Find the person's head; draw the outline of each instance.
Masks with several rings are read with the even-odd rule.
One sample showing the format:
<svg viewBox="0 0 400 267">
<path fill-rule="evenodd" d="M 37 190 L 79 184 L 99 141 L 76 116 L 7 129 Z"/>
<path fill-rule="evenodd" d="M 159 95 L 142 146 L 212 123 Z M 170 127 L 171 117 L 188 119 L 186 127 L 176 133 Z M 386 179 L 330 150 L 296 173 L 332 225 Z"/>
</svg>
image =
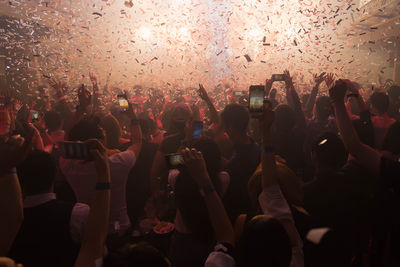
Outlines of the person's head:
<svg viewBox="0 0 400 267">
<path fill-rule="evenodd" d="M 375 92 L 371 95 L 370 99 L 372 112 L 377 115 L 382 115 L 386 113 L 388 111 L 390 102 L 389 100 L 389 96 L 386 93 L 382 92 Z"/>
<path fill-rule="evenodd" d="M 177 103 L 173 108 L 170 115 L 170 126 L 173 131 L 177 131 L 183 133 L 184 131 L 185 126 L 186 122 L 191 120 L 192 118 L 192 111 L 190 107 L 187 104 L 183 103 Z"/>
<path fill-rule="evenodd" d="M 292 130 L 296 123 L 295 114 L 292 108 L 289 106 L 285 104 L 280 104 L 274 109 L 275 113 L 275 119 L 274 124 L 277 132 L 288 132 Z"/>
<path fill-rule="evenodd" d="M 85 118 L 84 118 L 74 125 L 70 131 L 69 136 L 69 141 L 86 141 L 90 139 L 97 139 L 104 143 L 105 141 L 105 133 L 98 123 L 100 123 L 100 119 L 98 117 L 94 116 L 90 116 Z"/>
<path fill-rule="evenodd" d="M 117 149 L 119 146 L 119 140 L 121 136 L 121 129 L 120 125 L 118 121 L 113 115 L 109 114 L 109 115 L 104 116 L 101 120 L 99 124 L 102 129 L 104 129 L 106 137 L 106 144 L 109 149 Z"/>
<path fill-rule="evenodd" d="M 244 106 L 237 104 L 228 104 L 224 109 L 221 114 L 222 124 L 223 122 L 224 127 L 230 138 L 237 136 L 241 136 L 246 135 L 247 130 L 250 118 L 248 110 Z"/>
<path fill-rule="evenodd" d="M 370 128 L 371 128 L 367 123 L 359 119 L 356 119 L 351 121 L 357 134 L 358 135 L 361 142 L 371 147 L 375 147 L 375 144 L 373 132 Z"/>
<path fill-rule="evenodd" d="M 239 259 L 240 266 L 256 266 L 279 267 L 289 267 L 290 265 L 292 254 L 292 246 L 290 240 L 286 231 L 282 224 L 276 219 L 263 215 L 259 215 L 251 219 L 245 226 L 238 245 Z"/>
<path fill-rule="evenodd" d="M 17 166 L 17 172 L 21 185 L 24 195 L 34 195 L 43 193 L 47 193 L 52 191 L 56 172 L 56 165 L 54 160 L 49 153 L 42 151 L 38 150 L 34 150 L 22 163 Z"/>
<path fill-rule="evenodd" d="M 129 267 L 133 266 L 148 267 L 171 267 L 169 260 L 157 249 L 151 245 L 145 242 L 141 242 L 136 244 L 129 244 L 125 246 L 121 249 L 115 252 L 112 252 L 105 258 L 103 266 L 106 267 Z"/>
<path fill-rule="evenodd" d="M 63 121 L 61 116 L 60 113 L 59 113 L 55 111 L 48 111 L 44 113 L 44 119 L 46 127 L 50 133 L 61 129 L 63 125 Z"/>
<path fill-rule="evenodd" d="M 327 132 L 319 135 L 312 143 L 312 158 L 316 168 L 321 171 L 326 170 L 337 170 L 341 168 L 346 162 L 347 158 L 347 153 L 344 145 L 341 139 L 337 135 L 332 133 Z"/>
<path fill-rule="evenodd" d="M 332 109 L 330 103 L 330 98 L 327 96 L 321 96 L 317 98 L 315 105 L 315 110 L 317 119 L 324 121 L 326 121 L 328 118 L 332 113 Z"/>
</svg>

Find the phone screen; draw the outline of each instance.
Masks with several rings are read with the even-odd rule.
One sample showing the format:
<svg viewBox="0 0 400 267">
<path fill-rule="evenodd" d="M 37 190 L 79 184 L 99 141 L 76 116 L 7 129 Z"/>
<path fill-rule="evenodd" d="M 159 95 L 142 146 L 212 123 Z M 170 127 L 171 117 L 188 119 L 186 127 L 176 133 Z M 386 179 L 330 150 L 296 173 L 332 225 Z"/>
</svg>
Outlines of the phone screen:
<svg viewBox="0 0 400 267">
<path fill-rule="evenodd" d="M 33 121 L 37 121 L 39 118 L 39 112 L 35 111 L 31 111 L 31 120 Z"/>
<path fill-rule="evenodd" d="M 272 77 L 273 80 L 276 81 L 285 81 L 285 74 L 273 74 Z"/>
<path fill-rule="evenodd" d="M 166 159 L 169 169 L 175 169 L 180 167 L 184 165 L 184 160 L 182 155 L 180 154 L 168 154 L 170 155 L 166 155 Z"/>
<path fill-rule="evenodd" d="M 197 139 L 201 137 L 203 128 L 203 123 L 200 121 L 194 121 L 193 124 L 193 134 L 192 138 L 195 139 Z"/>
<path fill-rule="evenodd" d="M 243 94 L 243 92 L 241 91 L 235 91 L 234 94 L 234 96 L 242 96 Z"/>
<path fill-rule="evenodd" d="M 76 142 L 62 142 L 60 147 L 61 147 L 62 156 L 67 159 L 87 160 L 91 160 L 92 158 L 89 151 L 89 147 L 88 144 L 83 142 L 78 141 Z"/>
<path fill-rule="evenodd" d="M 128 99 L 126 99 L 123 97 L 119 97 L 118 100 L 120 108 L 124 111 L 125 111 L 129 108 L 129 104 L 127 100 Z"/>
<path fill-rule="evenodd" d="M 264 98 L 264 86 L 250 86 L 249 93 L 249 109 L 251 113 L 261 113 L 263 112 Z"/>
</svg>

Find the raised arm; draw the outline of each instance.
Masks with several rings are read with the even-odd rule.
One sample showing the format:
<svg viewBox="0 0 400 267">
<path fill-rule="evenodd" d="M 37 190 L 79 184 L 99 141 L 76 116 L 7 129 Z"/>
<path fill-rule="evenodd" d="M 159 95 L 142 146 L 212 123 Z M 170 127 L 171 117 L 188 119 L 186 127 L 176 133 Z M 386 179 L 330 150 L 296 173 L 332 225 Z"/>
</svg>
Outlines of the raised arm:
<svg viewBox="0 0 400 267">
<path fill-rule="evenodd" d="M 209 109 L 210 113 L 210 118 L 212 123 L 215 124 L 219 124 L 220 122 L 220 118 L 218 112 L 215 107 L 213 103 L 209 97 L 205 89 L 202 84 L 199 84 L 199 92 L 198 90 L 199 95 L 206 103 Z"/>
<path fill-rule="evenodd" d="M 23 137 L 17 136 L 10 137 L 2 135 L 4 136 L 0 136 L 0 216 L 0 256 L 6 256 L 18 232 L 23 220 L 23 213 L 22 196 L 20 186 L 15 168 L 25 157 L 28 152 L 31 148 L 31 141 L 25 141 Z"/>
<path fill-rule="evenodd" d="M 203 196 L 214 231 L 217 243 L 227 243 L 233 246 L 234 244 L 234 231 L 221 200 L 215 189 L 213 184 L 208 174 L 205 162 L 203 158 L 202 153 L 194 149 L 190 150 L 187 148 L 182 151 L 186 167 L 192 178 L 196 181 Z"/>
<path fill-rule="evenodd" d="M 319 88 L 320 84 L 325 80 L 325 72 L 324 72 L 319 75 L 319 76 L 316 74 L 313 75 L 315 84 L 311 92 L 306 105 L 306 113 L 308 116 L 312 114 L 313 108 L 315 103 Z"/>
<path fill-rule="evenodd" d="M 141 127 L 139 121 L 136 116 L 136 115 L 131 104 L 129 104 L 129 108 L 127 112 L 127 115 L 131 121 L 131 146 L 128 147 L 128 149 L 133 151 L 137 160 L 141 151 L 142 143 L 142 136 Z"/>
<path fill-rule="evenodd" d="M 105 148 L 96 140 L 90 140 L 90 144 L 93 149 L 90 151 L 94 159 L 97 175 L 97 180 L 96 189 L 93 200 L 90 206 L 90 211 L 83 238 L 80 251 L 74 267 L 93 267 L 98 266 L 95 261 L 101 261 L 103 256 L 105 241 L 108 233 L 108 229 L 110 206 L 110 173 L 108 160 Z"/>
<path fill-rule="evenodd" d="M 87 110 L 88 106 L 90 105 L 91 99 L 91 95 L 85 88 L 83 84 L 82 85 L 78 90 L 78 94 L 79 104 L 76 109 L 76 110 L 68 124 L 65 130 L 65 138 L 68 139 L 69 133 L 72 128 L 76 123 L 80 121 Z"/>
<path fill-rule="evenodd" d="M 53 78 L 53 79 L 48 80 L 51 87 L 55 90 L 56 96 L 57 97 L 56 101 L 62 114 L 64 121 L 69 121 L 73 113 L 72 112 L 65 97 L 65 90 L 68 86 L 66 84 L 60 81 L 58 81 Z"/>
<path fill-rule="evenodd" d="M 284 70 L 285 77 L 285 81 L 288 105 L 294 110 L 296 117 L 298 126 L 301 128 L 305 128 L 306 127 L 306 123 L 299 96 L 298 95 L 294 86 L 292 79 L 288 70 Z"/>
<path fill-rule="evenodd" d="M 354 129 L 346 109 L 344 102 L 344 97 L 347 91 L 350 87 L 352 83 L 348 80 L 344 80 L 340 79 L 330 88 L 329 92 L 332 104 L 335 112 L 337 124 L 344 143 L 346 147 L 351 154 L 356 157 L 361 164 L 376 176 L 379 176 L 380 161 L 380 157 L 379 153 L 369 146 L 362 143 Z"/>
<path fill-rule="evenodd" d="M 97 78 L 94 73 L 89 72 L 89 77 L 92 83 L 93 91 L 92 103 L 93 107 L 93 112 L 95 112 L 98 110 L 99 106 L 99 95 L 100 93 L 97 81 Z"/>
</svg>

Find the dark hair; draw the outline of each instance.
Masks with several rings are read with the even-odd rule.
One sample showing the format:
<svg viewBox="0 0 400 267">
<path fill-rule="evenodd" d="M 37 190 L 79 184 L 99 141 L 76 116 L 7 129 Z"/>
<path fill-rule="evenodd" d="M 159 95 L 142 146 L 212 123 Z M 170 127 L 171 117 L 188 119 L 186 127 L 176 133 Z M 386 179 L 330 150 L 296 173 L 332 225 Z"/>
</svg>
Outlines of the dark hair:
<svg viewBox="0 0 400 267">
<path fill-rule="evenodd" d="M 386 93 L 382 92 L 375 92 L 371 95 L 370 100 L 372 105 L 381 113 L 385 113 L 388 111 L 390 100 L 389 102 L 389 97 Z"/>
<path fill-rule="evenodd" d="M 111 149 L 115 149 L 119 148 L 119 140 L 121 136 L 121 129 L 120 125 L 118 121 L 113 115 L 109 114 L 102 118 L 99 124 L 106 134 L 106 143 L 108 148 Z"/>
<path fill-rule="evenodd" d="M 327 120 L 328 118 L 332 113 L 332 109 L 330 103 L 330 98 L 327 96 L 322 96 L 318 97 L 315 104 L 316 106 L 316 112 L 319 119 L 323 120 Z"/>
<path fill-rule="evenodd" d="M 61 127 L 62 123 L 62 119 L 61 114 L 55 111 L 48 111 L 44 113 L 44 119 L 46 126 L 46 127 L 50 132 L 58 130 Z"/>
<path fill-rule="evenodd" d="M 99 125 L 100 119 L 96 116 L 90 116 L 85 118 L 84 118 L 74 125 L 70 131 L 69 136 L 69 141 L 85 141 L 91 139 L 102 139 L 104 138 L 104 134 L 102 129 Z"/>
<path fill-rule="evenodd" d="M 144 267 L 168 267 L 169 265 L 164 256 L 159 250 L 149 244 L 144 242 L 141 242 L 136 244 L 130 244 L 125 246 L 121 249 L 115 252 L 110 253 L 104 260 L 104 267 L 129 267 L 133 266 Z"/>
<path fill-rule="evenodd" d="M 336 169 L 342 167 L 346 163 L 347 155 L 345 147 L 342 141 L 335 133 L 326 132 L 321 134 L 313 141 L 312 146 L 312 150 L 316 153 L 318 161 L 326 165 Z"/>
<path fill-rule="evenodd" d="M 294 110 L 289 106 L 285 104 L 279 104 L 275 109 L 275 122 L 274 124 L 276 128 L 277 132 L 284 132 L 291 131 L 295 125 L 296 122 Z"/>
<path fill-rule="evenodd" d="M 245 226 L 242 235 L 239 241 L 238 252 L 240 266 L 259 266 L 262 262 L 262 266 L 273 267 L 286 267 L 290 266 L 292 254 L 292 248 L 290 240 L 286 231 L 282 224 L 276 219 L 267 217 L 263 215 L 253 217 Z"/>
<path fill-rule="evenodd" d="M 375 147 L 375 143 L 374 134 L 373 125 L 367 123 L 359 119 L 356 119 L 351 121 L 357 134 L 358 135 L 361 142 L 369 146 L 374 148 Z"/>
<path fill-rule="evenodd" d="M 245 133 L 247 129 L 249 121 L 249 113 L 247 109 L 243 106 L 238 104 L 228 104 L 224 109 L 221 114 L 221 118 L 224 125 L 237 131 L 241 133 Z"/>
<path fill-rule="evenodd" d="M 49 153 L 42 151 L 38 150 L 34 150 L 22 163 L 17 166 L 17 173 L 20 180 L 24 195 L 33 195 L 42 193 L 48 191 L 52 185 L 53 185 L 56 173 L 56 164 L 54 160 Z"/>
<path fill-rule="evenodd" d="M 203 197 L 201 196 L 196 183 L 190 176 L 187 170 L 183 168 L 177 178 L 175 185 L 175 195 L 177 207 L 181 213 L 185 223 L 192 231 L 195 237 L 204 241 L 211 241 L 213 237 L 213 231 L 206 206 L 205 205 Z M 197 140 L 193 145 L 193 147 L 202 152 L 203 156 L 205 160 L 208 172 L 217 192 L 220 192 L 221 185 L 219 183 L 218 176 L 221 169 L 221 154 L 217 144 L 212 140 L 204 137 Z"/>
<path fill-rule="evenodd" d="M 396 155 L 400 155 L 400 137 L 399 139 L 400 133 L 400 122 L 398 121 L 397 121 L 391 125 L 385 137 L 383 142 L 382 149 L 383 150 L 389 151 Z"/>
</svg>

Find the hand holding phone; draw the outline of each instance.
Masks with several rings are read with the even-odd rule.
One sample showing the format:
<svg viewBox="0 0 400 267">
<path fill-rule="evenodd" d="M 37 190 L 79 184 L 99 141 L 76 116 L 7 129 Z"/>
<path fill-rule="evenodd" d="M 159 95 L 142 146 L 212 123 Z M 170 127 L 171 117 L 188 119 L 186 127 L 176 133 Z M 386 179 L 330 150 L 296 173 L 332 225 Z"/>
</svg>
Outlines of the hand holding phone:
<svg viewBox="0 0 400 267">
<path fill-rule="evenodd" d="M 93 160 L 92 156 L 90 152 L 91 147 L 89 142 L 73 141 L 63 141 L 65 142 L 60 142 L 60 146 L 62 157 L 66 158 L 67 159 L 86 160 L 88 161 Z"/>
<path fill-rule="evenodd" d="M 254 115 L 260 114 L 263 112 L 264 98 L 265 97 L 264 86 L 260 85 L 251 85 L 249 89 L 249 111 Z"/>
<path fill-rule="evenodd" d="M 203 122 L 201 121 L 193 121 L 193 132 L 192 139 L 195 139 L 193 140 L 200 138 L 202 135 L 203 126 Z"/>
<path fill-rule="evenodd" d="M 166 162 L 169 170 L 170 169 L 178 169 L 184 166 L 185 162 L 184 161 L 183 155 L 178 153 L 174 153 L 176 154 L 169 154 L 165 156 Z"/>
<path fill-rule="evenodd" d="M 119 107 L 120 107 L 121 111 L 125 112 L 126 111 L 129 109 L 129 102 L 128 102 L 126 94 L 122 94 L 124 95 L 117 95 Z"/>
</svg>

